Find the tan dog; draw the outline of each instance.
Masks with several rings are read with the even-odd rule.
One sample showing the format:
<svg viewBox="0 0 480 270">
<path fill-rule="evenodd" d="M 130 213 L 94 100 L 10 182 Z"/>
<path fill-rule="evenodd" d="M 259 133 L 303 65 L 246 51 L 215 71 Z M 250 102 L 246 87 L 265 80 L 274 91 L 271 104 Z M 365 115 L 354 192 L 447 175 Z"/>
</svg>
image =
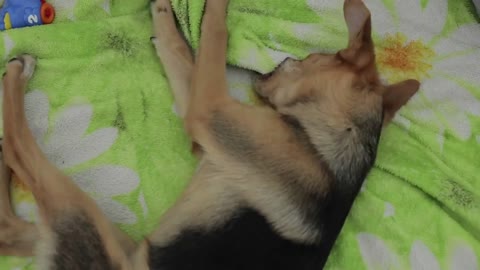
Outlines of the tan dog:
<svg viewBox="0 0 480 270">
<path fill-rule="evenodd" d="M 349 46 L 335 55 L 313 54 L 302 61 L 288 59 L 271 74 L 263 76 L 257 83 L 257 92 L 269 101 L 273 108 L 248 106 L 235 101 L 227 93 L 226 70 L 227 30 L 225 22 L 228 0 L 207 0 L 199 51 L 195 64 L 189 48 L 176 28 L 173 11 L 168 0 L 156 0 L 151 4 L 156 38 L 152 39 L 161 60 L 165 67 L 180 115 L 184 117 L 185 128 L 197 148 L 200 161 L 198 168 L 184 194 L 162 219 L 156 231 L 138 246 L 111 224 L 91 199 L 60 171 L 49 163 L 37 145 L 27 125 L 23 105 L 24 90 L 33 72 L 35 60 L 26 54 L 9 62 L 4 80 L 4 131 L 3 152 L 7 167 L 14 171 L 31 189 L 39 206 L 41 219 L 38 227 L 19 220 L 12 212 L 8 194 L 8 169 L 4 168 L 0 191 L 0 253 L 8 255 L 33 255 L 36 244 L 40 269 L 151 269 L 179 270 L 188 269 L 260 269 L 322 269 L 356 195 L 375 160 L 381 129 L 418 89 L 419 83 L 412 80 L 395 85 L 385 86 L 381 84 L 376 70 L 369 12 L 361 0 L 346 0 L 344 10 L 349 33 Z"/>
</svg>

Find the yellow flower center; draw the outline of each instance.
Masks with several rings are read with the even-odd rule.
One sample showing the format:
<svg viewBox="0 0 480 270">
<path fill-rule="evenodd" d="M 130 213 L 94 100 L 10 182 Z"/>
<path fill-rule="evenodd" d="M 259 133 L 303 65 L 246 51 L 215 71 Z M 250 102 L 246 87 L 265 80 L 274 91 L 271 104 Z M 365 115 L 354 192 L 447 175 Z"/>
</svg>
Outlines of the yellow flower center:
<svg viewBox="0 0 480 270">
<path fill-rule="evenodd" d="M 16 174 L 12 174 L 12 184 L 13 190 L 12 195 L 13 201 L 27 201 L 34 202 L 33 196 L 30 190 L 26 184 L 21 180 L 18 178 Z"/>
<path fill-rule="evenodd" d="M 388 35 L 383 41 L 378 44 L 377 51 L 377 63 L 380 69 L 381 73 L 385 75 L 389 81 L 395 82 L 407 78 L 415 79 L 419 80 L 430 75 L 428 73 L 432 68 L 431 61 L 435 55 L 434 51 L 428 47 L 421 41 L 409 41 L 405 36 L 400 33 L 393 35 Z"/>
<path fill-rule="evenodd" d="M 21 189 L 25 191 L 29 191 L 29 189 L 25 183 L 21 180 L 19 179 L 17 175 L 13 173 L 12 175 L 12 179 L 13 187 L 19 189 Z"/>
</svg>

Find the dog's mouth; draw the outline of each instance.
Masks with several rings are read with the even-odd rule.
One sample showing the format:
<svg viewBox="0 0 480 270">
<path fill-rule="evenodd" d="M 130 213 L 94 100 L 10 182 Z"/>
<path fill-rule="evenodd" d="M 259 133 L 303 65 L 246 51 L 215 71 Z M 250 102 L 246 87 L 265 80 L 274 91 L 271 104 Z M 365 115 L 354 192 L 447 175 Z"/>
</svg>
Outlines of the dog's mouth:
<svg viewBox="0 0 480 270">
<path fill-rule="evenodd" d="M 265 81 L 271 78 L 273 75 L 276 69 L 268 73 L 261 75 L 260 78 L 261 81 Z"/>
<path fill-rule="evenodd" d="M 271 72 L 261 75 L 260 78 L 261 81 L 265 81 L 273 77 L 277 71 L 281 69 L 285 63 L 294 59 L 292 59 L 292 58 L 288 57 L 286 58 L 274 68 Z M 296 60 L 294 60 L 294 61 L 298 61 Z"/>
</svg>

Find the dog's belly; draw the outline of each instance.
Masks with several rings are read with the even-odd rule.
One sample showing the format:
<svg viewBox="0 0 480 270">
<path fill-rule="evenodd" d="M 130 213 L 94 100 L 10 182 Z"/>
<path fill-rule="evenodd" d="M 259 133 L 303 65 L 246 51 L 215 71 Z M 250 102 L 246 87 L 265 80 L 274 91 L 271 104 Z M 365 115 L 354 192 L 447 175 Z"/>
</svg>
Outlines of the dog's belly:
<svg viewBox="0 0 480 270">
<path fill-rule="evenodd" d="M 294 243 L 281 237 L 273 231 L 266 219 L 252 209 L 241 209 L 234 218 L 222 227 L 213 231 L 207 232 L 193 229 L 184 231 L 180 237 L 165 247 L 152 246 L 149 251 L 149 262 L 151 270 L 255 270 L 286 269 L 307 270 L 312 269 L 319 270 L 326 260 L 326 256 L 322 254 L 320 247 Z"/>
</svg>

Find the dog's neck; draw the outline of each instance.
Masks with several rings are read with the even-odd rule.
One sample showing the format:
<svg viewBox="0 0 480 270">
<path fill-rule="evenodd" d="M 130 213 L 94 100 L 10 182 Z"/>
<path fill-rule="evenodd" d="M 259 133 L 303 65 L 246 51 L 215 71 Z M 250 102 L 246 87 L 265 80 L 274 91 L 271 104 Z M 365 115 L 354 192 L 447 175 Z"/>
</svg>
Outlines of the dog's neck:
<svg viewBox="0 0 480 270">
<path fill-rule="evenodd" d="M 374 164 L 376 157 L 378 144 L 382 127 L 381 115 L 372 119 L 357 119 L 351 133 L 346 135 L 344 132 L 337 134 L 332 129 L 320 131 L 318 129 L 323 125 L 316 125 L 313 127 L 292 116 L 286 115 L 281 115 L 284 122 L 288 124 L 302 143 L 311 150 L 315 156 L 322 160 L 321 164 L 326 164 L 334 177 L 335 187 L 339 192 L 356 194 L 360 188 L 368 173 Z M 328 129 L 327 125 L 322 127 Z"/>
<path fill-rule="evenodd" d="M 335 146 L 338 150 L 332 159 L 327 162 L 332 170 L 337 180 L 343 185 L 350 185 L 352 188 L 351 192 L 357 192 L 360 188 L 370 170 L 374 165 L 376 158 L 380 135 L 382 128 L 382 116 L 380 115 L 375 119 L 357 119 L 355 126 L 356 131 L 353 136 L 344 138 L 343 141 L 338 140 Z"/>
<path fill-rule="evenodd" d="M 319 166 L 326 167 L 331 177 L 331 188 L 326 196 L 314 202 L 322 206 L 315 209 L 313 222 L 323 229 L 318 245 L 326 254 L 330 252 L 358 193 L 368 173 L 374 164 L 382 125 L 383 116 L 363 120 L 359 118 L 352 127 L 351 134 L 333 131 L 326 125 L 306 121 L 303 123 L 294 117 L 282 115 L 282 119 L 291 128 L 298 139 L 306 148 L 311 149 L 312 153 L 319 161 Z"/>
</svg>

